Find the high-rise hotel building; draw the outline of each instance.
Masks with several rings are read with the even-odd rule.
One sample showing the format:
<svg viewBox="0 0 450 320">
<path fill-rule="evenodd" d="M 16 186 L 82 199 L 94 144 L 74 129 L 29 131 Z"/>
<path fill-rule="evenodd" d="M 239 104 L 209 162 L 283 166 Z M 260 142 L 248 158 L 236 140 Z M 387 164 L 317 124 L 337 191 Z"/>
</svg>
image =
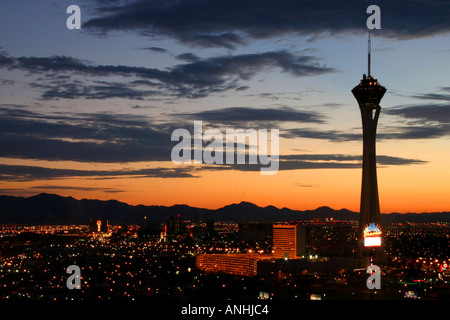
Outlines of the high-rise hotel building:
<svg viewBox="0 0 450 320">
<path fill-rule="evenodd" d="M 273 258 L 278 259 L 294 259 L 301 258 L 306 255 L 306 230 L 305 226 L 301 225 L 279 225 L 273 224 Z"/>
</svg>

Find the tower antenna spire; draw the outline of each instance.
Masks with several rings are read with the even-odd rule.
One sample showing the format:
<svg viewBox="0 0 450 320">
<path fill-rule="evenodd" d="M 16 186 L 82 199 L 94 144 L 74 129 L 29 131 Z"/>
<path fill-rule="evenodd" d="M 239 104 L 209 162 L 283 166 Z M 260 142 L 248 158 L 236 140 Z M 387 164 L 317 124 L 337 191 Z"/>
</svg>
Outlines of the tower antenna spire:
<svg viewBox="0 0 450 320">
<path fill-rule="evenodd" d="M 369 29 L 368 38 L 368 75 L 370 78 L 371 66 L 371 44 L 370 35 L 370 31 Z"/>
</svg>

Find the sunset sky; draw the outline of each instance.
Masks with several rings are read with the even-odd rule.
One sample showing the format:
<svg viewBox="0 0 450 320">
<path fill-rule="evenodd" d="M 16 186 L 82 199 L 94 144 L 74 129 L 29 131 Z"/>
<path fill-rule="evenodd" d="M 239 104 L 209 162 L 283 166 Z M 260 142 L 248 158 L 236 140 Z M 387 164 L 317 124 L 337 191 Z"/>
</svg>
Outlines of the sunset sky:
<svg viewBox="0 0 450 320">
<path fill-rule="evenodd" d="M 374 3 L 381 8 L 381 29 L 372 31 L 372 73 L 387 90 L 382 102 L 377 135 L 378 182 L 382 213 L 450 211 L 450 1 L 400 0 L 381 1 L 219 0 L 140 1 L 132 0 L 20 0 L 0 1 L 0 195 L 29 196 L 44 192 L 89 199 L 114 199 L 132 204 L 157 205 L 187 204 L 195 207 L 216 208 L 243 201 L 301 210 L 314 209 L 323 205 L 359 211 L 361 180 L 362 129 L 359 108 L 351 92 L 367 70 L 367 7 Z M 230 129 L 279 129 L 280 169 L 275 175 L 260 175 L 260 165 L 173 164 L 170 151 L 178 143 L 170 140 L 176 128 L 185 128 L 193 134 L 194 121 L 202 121 L 205 128 Z M 66 7 L 77 4 L 81 10 L 81 29 L 68 30 Z"/>
</svg>

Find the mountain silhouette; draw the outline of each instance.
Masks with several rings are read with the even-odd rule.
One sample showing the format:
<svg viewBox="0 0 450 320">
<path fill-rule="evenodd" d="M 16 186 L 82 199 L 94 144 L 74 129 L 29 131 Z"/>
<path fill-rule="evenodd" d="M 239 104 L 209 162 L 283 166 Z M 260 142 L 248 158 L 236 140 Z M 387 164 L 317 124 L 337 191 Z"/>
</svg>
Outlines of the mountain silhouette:
<svg viewBox="0 0 450 320">
<path fill-rule="evenodd" d="M 208 220 L 221 221 L 248 222 L 276 222 L 320 219 L 332 218 L 336 220 L 358 221 L 358 213 L 345 209 L 336 210 L 326 206 L 322 206 L 315 209 L 302 211 L 272 206 L 260 207 L 252 203 L 243 201 L 236 204 L 232 204 L 216 209 L 197 208 L 182 204 L 170 206 L 144 205 L 131 205 L 115 200 L 75 199 L 71 197 L 65 197 L 53 194 L 42 193 L 31 197 L 0 196 L 0 223 L 5 224 L 9 223 L 24 224 L 88 224 L 90 219 L 107 219 L 112 224 L 138 224 L 142 222 L 145 216 L 149 221 L 160 223 L 165 221 L 170 216 L 181 215 L 184 220 L 196 221 L 197 217 L 204 221 Z M 403 222 L 450 222 L 450 212 L 436 212 L 434 213 L 407 213 L 403 214 L 395 213 L 381 215 L 382 223 Z"/>
</svg>

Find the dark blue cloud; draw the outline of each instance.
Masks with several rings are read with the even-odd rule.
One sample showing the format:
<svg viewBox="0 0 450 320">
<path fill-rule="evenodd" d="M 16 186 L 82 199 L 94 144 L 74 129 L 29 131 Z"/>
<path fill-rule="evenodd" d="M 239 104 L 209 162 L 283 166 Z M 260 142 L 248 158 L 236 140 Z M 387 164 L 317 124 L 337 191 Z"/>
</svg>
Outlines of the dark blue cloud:
<svg viewBox="0 0 450 320">
<path fill-rule="evenodd" d="M 381 36 L 399 39 L 405 39 L 430 36 L 450 32 L 450 23 L 448 16 L 450 5 L 449 1 L 427 0 L 391 0 L 387 1 L 357 0 L 342 1 L 328 0 L 283 0 L 279 1 L 267 0 L 193 0 L 175 1 L 159 0 L 153 1 L 138 0 L 108 5 L 98 4 L 97 16 L 85 22 L 83 28 L 97 32 L 106 33 L 112 31 L 130 31 L 156 37 L 171 37 L 187 44 L 205 47 L 217 46 L 231 49 L 254 39 L 277 37 L 290 34 L 306 36 L 313 38 L 323 34 L 332 35 L 342 33 L 367 33 L 366 21 L 369 16 L 366 12 L 367 7 L 372 4 L 379 5 L 381 9 L 382 29 Z"/>
</svg>

